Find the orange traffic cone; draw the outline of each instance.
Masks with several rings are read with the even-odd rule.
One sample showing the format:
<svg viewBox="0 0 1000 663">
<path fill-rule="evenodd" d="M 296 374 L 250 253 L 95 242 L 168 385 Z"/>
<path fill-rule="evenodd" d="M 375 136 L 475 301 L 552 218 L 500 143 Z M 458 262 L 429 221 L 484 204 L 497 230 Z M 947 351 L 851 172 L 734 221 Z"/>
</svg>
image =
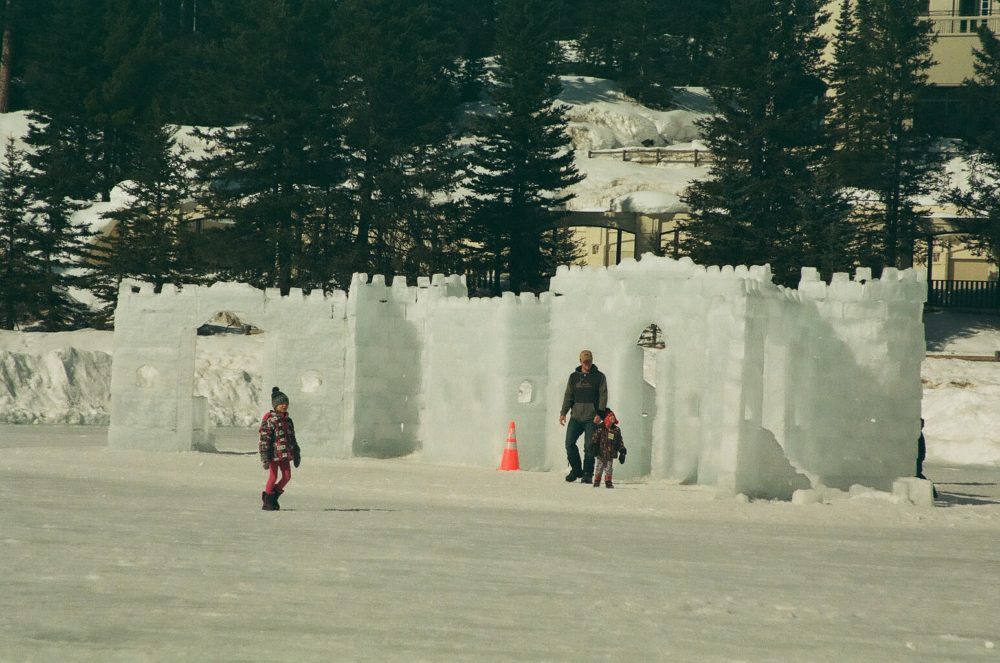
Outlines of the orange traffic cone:
<svg viewBox="0 0 1000 663">
<path fill-rule="evenodd" d="M 509 421 L 508 434 L 499 470 L 519 470 L 519 460 L 515 430 L 515 425 L 514 421 Z"/>
</svg>

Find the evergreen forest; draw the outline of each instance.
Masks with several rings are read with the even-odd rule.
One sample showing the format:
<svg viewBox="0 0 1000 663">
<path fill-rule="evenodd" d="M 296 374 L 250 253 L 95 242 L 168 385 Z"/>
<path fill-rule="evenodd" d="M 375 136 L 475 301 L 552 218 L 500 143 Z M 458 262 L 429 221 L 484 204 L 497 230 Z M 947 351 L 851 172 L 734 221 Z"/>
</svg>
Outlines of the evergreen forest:
<svg viewBox="0 0 1000 663">
<path fill-rule="evenodd" d="M 51 331 L 112 324 L 118 285 L 129 277 L 161 287 L 237 279 L 261 287 L 328 291 L 347 287 L 354 272 L 394 275 L 465 274 L 478 294 L 542 291 L 557 266 L 578 259 L 573 234 L 555 223 L 571 197 L 565 190 L 579 180 L 564 109 L 556 100 L 565 74 L 614 79 L 629 96 L 652 108 L 670 109 L 677 87 L 705 87 L 717 109 L 700 127 L 715 159 L 709 178 L 692 183 L 684 199 L 691 211 L 681 250 L 703 264 L 771 264 L 777 282 L 794 286 L 799 265 L 816 265 L 825 274 L 858 266 L 910 266 L 919 236 L 919 197 L 940 186 L 941 141 L 912 122 L 932 62 L 933 35 L 917 0 L 849 0 L 838 16 L 828 16 L 821 0 L 620 0 L 180 0 L 0 0 L 3 45 L 0 66 L 0 112 L 28 111 L 31 125 L 23 148 L 8 140 L 0 157 L 0 328 Z M 961 144 L 981 167 L 974 189 L 948 192 L 962 209 L 1000 224 L 1000 151 L 995 128 Z M 1000 96 L 1000 53 L 996 36 L 983 29 L 970 93 L 993 105 Z M 128 194 L 129 204 L 107 215 L 116 231 L 98 240 L 72 220 L 75 211 L 110 198 L 117 186 Z M 194 126 L 212 148 L 207 156 L 192 159 L 177 143 L 178 126 Z M 1000 232 L 983 232 L 980 245 L 996 259 Z M 74 292 L 92 292 L 101 305 L 84 306 Z M 825 20 L 836 24 L 830 41 L 817 30 Z"/>
</svg>

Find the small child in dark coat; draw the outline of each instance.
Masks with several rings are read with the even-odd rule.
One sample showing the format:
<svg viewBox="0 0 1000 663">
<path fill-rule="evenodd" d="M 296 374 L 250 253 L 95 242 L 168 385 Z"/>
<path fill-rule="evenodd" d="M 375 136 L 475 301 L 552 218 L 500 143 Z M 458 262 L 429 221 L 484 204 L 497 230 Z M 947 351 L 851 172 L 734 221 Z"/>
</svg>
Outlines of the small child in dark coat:
<svg viewBox="0 0 1000 663">
<path fill-rule="evenodd" d="M 617 457 L 620 462 L 624 463 L 627 452 L 615 413 L 608 408 L 605 415 L 603 425 L 596 428 L 592 437 L 591 446 L 595 458 L 594 487 L 599 487 L 603 473 L 605 479 L 605 486 L 610 489 L 614 487 L 612 480 L 614 459 Z"/>
<path fill-rule="evenodd" d="M 272 511 L 280 510 L 278 499 L 291 478 L 291 463 L 297 468 L 300 463 L 300 450 L 295 436 L 294 425 L 288 414 L 289 398 L 275 386 L 272 391 L 272 410 L 264 414 L 259 430 L 259 452 L 263 468 L 268 471 L 268 478 L 262 496 L 262 510 Z M 282 473 L 278 481 L 278 470 Z"/>
</svg>

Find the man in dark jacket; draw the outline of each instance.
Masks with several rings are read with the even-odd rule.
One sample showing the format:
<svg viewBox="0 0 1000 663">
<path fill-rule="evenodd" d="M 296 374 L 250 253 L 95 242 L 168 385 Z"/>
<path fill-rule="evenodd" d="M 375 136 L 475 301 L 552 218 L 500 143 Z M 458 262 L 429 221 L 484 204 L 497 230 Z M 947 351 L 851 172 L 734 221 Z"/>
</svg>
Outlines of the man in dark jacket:
<svg viewBox="0 0 1000 663">
<path fill-rule="evenodd" d="M 606 378 L 593 363 L 592 351 L 584 350 L 579 354 L 580 364 L 569 377 L 562 405 L 559 419 L 560 425 L 566 425 L 566 414 L 570 414 L 565 441 L 567 456 L 571 469 L 565 480 L 571 482 L 581 478 L 583 483 L 591 484 L 594 466 L 594 458 L 588 448 L 596 425 L 602 423 L 607 405 L 607 391 Z M 581 434 L 584 434 L 584 453 L 582 466 L 577 442 Z"/>
</svg>

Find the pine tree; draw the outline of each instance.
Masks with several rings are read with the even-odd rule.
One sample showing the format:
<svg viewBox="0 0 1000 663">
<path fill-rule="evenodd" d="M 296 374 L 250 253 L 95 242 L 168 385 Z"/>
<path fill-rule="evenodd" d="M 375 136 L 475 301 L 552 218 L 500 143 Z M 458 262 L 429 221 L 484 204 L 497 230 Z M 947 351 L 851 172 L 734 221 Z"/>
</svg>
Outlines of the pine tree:
<svg viewBox="0 0 1000 663">
<path fill-rule="evenodd" d="M 37 257 L 38 231 L 30 212 L 27 187 L 28 179 L 23 153 L 16 146 L 13 138 L 8 138 L 0 168 L 0 329 L 14 329 L 31 320 L 36 295 L 40 287 L 41 266 Z"/>
<path fill-rule="evenodd" d="M 933 63 L 929 49 L 934 39 L 929 22 L 921 17 L 921 0 L 845 0 L 838 27 L 835 62 L 831 74 L 831 83 L 836 93 L 832 124 L 838 144 L 837 167 L 844 184 L 872 193 L 874 201 L 866 202 L 863 194 L 856 206 L 856 217 L 879 231 L 871 250 L 884 266 L 907 267 L 911 265 L 919 218 L 914 199 L 928 192 L 933 184 L 941 161 L 932 151 L 932 137 L 914 129 L 912 120 L 919 95 L 927 83 L 927 71 Z"/>
<path fill-rule="evenodd" d="M 49 17 L 54 9 L 50 4 L 56 0 L 0 0 L 0 30 L 2 30 L 2 46 L 0 46 L 0 113 L 29 108 L 25 101 L 26 73 L 37 60 L 37 50 L 39 43 L 44 40 L 47 33 Z M 5 92 L 7 105 L 3 106 Z"/>
<path fill-rule="evenodd" d="M 593 0 L 582 0 L 575 9 L 582 16 L 578 45 L 585 72 L 620 80 L 627 93 L 647 104 L 661 107 L 669 104 L 672 86 L 708 83 L 707 67 L 708 55 L 707 40 L 719 16 L 724 15 L 728 1 L 709 3 L 691 3 L 680 0 L 626 0 L 610 3 Z"/>
<path fill-rule="evenodd" d="M 13 42 L 15 37 L 17 21 L 16 6 L 12 0 L 5 0 L 0 7 L 0 113 L 5 113 L 9 111 L 10 101 L 10 92 L 13 62 Z"/>
<path fill-rule="evenodd" d="M 38 127 L 32 140 L 45 144 L 47 127 L 77 126 L 86 139 L 78 142 L 79 171 L 87 178 L 76 178 L 82 187 L 75 195 L 80 200 L 109 199 L 111 191 L 118 183 L 131 177 L 143 125 L 158 96 L 166 94 L 161 82 L 165 56 L 160 15 L 156 5 L 140 0 L 108 0 L 104 2 L 72 0 L 56 3 L 51 0 L 39 0 L 50 12 L 36 30 L 36 40 L 28 50 L 29 61 L 25 68 L 28 100 Z"/>
<path fill-rule="evenodd" d="M 962 213 L 981 219 L 982 229 L 978 234 L 967 237 L 969 247 L 987 254 L 993 263 L 1000 262 L 1000 132 L 995 121 L 985 123 L 981 131 L 971 132 L 965 146 L 966 157 L 969 165 L 969 176 L 968 187 L 951 188 L 947 197 Z M 984 25 L 978 31 L 980 46 L 974 50 L 974 78 L 965 80 L 964 85 L 969 92 L 969 98 L 974 107 L 984 109 L 1000 107 L 1000 39 Z"/>
<path fill-rule="evenodd" d="M 354 271 L 373 271 L 385 274 L 421 274 L 433 243 L 444 241 L 448 234 L 437 233 L 436 226 L 449 223 L 444 209 L 433 202 L 454 187 L 456 176 L 451 131 L 459 100 L 457 63 L 459 59 L 458 33 L 448 27 L 448 13 L 437 3 L 414 3 L 407 0 L 344 0 L 336 18 L 340 29 L 332 59 L 345 81 L 343 113 L 349 178 L 355 185 L 347 190 L 356 233 L 351 259 Z"/>
<path fill-rule="evenodd" d="M 171 128 L 157 122 L 147 126 L 139 152 L 139 166 L 133 179 L 122 184 L 123 192 L 129 197 L 126 206 L 104 214 L 104 218 L 114 222 L 110 238 L 100 244 L 95 253 L 94 274 L 95 294 L 106 303 L 101 312 L 101 322 L 106 325 L 112 321 L 120 283 L 123 278 L 133 278 L 154 284 L 154 292 L 160 292 L 165 284 L 180 285 L 197 282 L 198 267 L 192 260 L 194 238 L 186 229 L 188 222 L 185 216 L 191 197 L 183 149 L 178 148 Z"/>
<path fill-rule="evenodd" d="M 456 44 L 461 63 L 457 73 L 456 81 L 461 100 L 468 102 L 478 101 L 482 90 L 485 71 L 484 61 L 493 51 L 495 24 L 495 0 L 483 0 L 473 3 L 466 0 L 441 0 L 443 14 L 446 22 L 456 34 Z"/>
<path fill-rule="evenodd" d="M 246 48 L 232 48 L 234 44 L 254 21 L 256 0 L 198 0 L 197 22 L 189 26 L 193 31 L 175 35 L 169 43 L 169 51 L 176 63 L 165 76 L 164 87 L 173 94 L 165 95 L 161 102 L 173 122 L 206 126 L 228 126 L 238 123 L 245 115 L 247 108 L 255 105 L 260 92 L 247 77 Z M 325 37 L 329 32 L 326 23 L 311 26 Z"/>
<path fill-rule="evenodd" d="M 818 1 L 808 0 L 736 0 L 720 29 L 725 38 L 716 44 L 719 85 L 709 88 L 718 113 L 701 124 L 714 159 L 710 178 L 692 184 L 686 194 L 693 218 L 688 224 L 684 250 L 697 261 L 708 264 L 770 264 L 776 280 L 784 284 L 797 284 L 800 266 L 815 266 L 826 272 L 844 269 L 854 262 L 850 244 L 839 243 L 847 238 L 846 204 L 828 170 L 831 143 L 824 126 L 826 107 L 820 75 L 820 55 L 826 41 L 817 34 L 818 22 L 824 18 Z"/>
<path fill-rule="evenodd" d="M 25 62 L 23 72 L 25 103 L 31 109 L 29 131 L 25 141 L 29 147 L 28 159 L 32 173 L 31 183 L 33 207 L 45 225 L 48 241 L 52 244 L 51 263 L 61 261 L 59 250 L 64 243 L 79 248 L 75 232 L 67 226 L 70 214 L 80 207 L 79 201 L 93 200 L 98 194 L 94 164 L 97 147 L 97 136 L 83 102 L 100 84 L 100 45 L 104 15 L 104 3 L 92 3 L 85 0 L 39 0 L 32 38 L 23 48 Z M 65 284 L 58 285 L 60 267 L 49 264 L 50 286 L 64 290 Z M 61 306 L 52 306 L 53 315 L 58 315 Z M 51 317 L 47 324 L 58 324 Z"/>
<path fill-rule="evenodd" d="M 80 153 L 86 153 L 85 147 L 91 136 L 85 126 L 77 121 L 62 122 L 52 117 L 43 123 L 40 115 L 34 113 L 26 141 L 34 148 L 26 156 L 31 169 L 29 184 L 31 196 L 31 209 L 39 224 L 38 250 L 43 268 L 42 281 L 35 306 L 40 313 L 39 327 L 46 332 L 77 328 L 86 325 L 90 314 L 88 309 L 69 294 L 72 288 L 86 287 L 87 281 L 78 266 L 91 260 L 91 239 L 95 233 L 72 219 L 73 214 L 81 208 L 81 192 L 87 189 L 88 177 L 81 165 Z"/>
<path fill-rule="evenodd" d="M 586 60 L 599 64 L 605 73 L 621 81 L 626 93 L 648 105 L 664 107 L 670 100 L 670 65 L 674 56 L 675 41 L 670 33 L 673 3 L 660 0 L 623 0 L 614 4 L 587 2 L 583 8 L 587 17 L 586 26 L 580 38 L 580 44 Z"/>
<path fill-rule="evenodd" d="M 203 135 L 214 144 L 210 155 L 197 163 L 201 202 L 210 216 L 230 225 L 215 236 L 226 248 L 220 267 L 225 276 L 253 283 L 259 287 L 277 287 L 285 294 L 293 287 L 328 287 L 333 282 L 334 257 L 345 252 L 350 238 L 340 213 L 344 206 L 337 197 L 337 187 L 345 180 L 336 82 L 315 56 L 330 39 L 328 3 L 318 0 L 254 0 L 249 23 L 227 45 L 246 68 L 236 81 L 245 87 L 238 94 L 248 105 L 241 126 L 212 130 Z"/>
<path fill-rule="evenodd" d="M 551 32 L 551 6 L 543 0 L 504 0 L 499 3 L 496 84 L 492 95 L 496 113 L 483 116 L 477 130 L 479 139 L 472 149 L 468 187 L 472 193 L 467 204 L 486 267 L 497 275 L 509 268 L 511 288 L 515 291 L 537 291 L 547 270 L 542 234 L 554 218 L 551 212 L 565 205 L 572 197 L 564 189 L 582 180 L 573 163 L 574 157 L 566 128 L 565 109 L 554 102 L 561 87 L 556 71 L 561 57 L 560 49 Z M 548 259 L 567 263 L 576 257 L 571 254 L 556 255 Z M 499 290 L 499 281 L 494 281 L 494 290 Z"/>
<path fill-rule="evenodd" d="M 157 98 L 161 91 L 162 64 L 166 53 L 162 36 L 161 16 L 154 5 L 143 0 L 109 0 L 103 28 L 103 38 L 100 51 L 102 59 L 100 84 L 90 91 L 84 101 L 88 124 L 93 129 L 95 137 L 91 171 L 94 175 L 94 184 L 103 201 L 109 201 L 111 190 L 120 182 L 132 178 L 138 167 L 138 156 L 153 109 L 158 107 Z"/>
<path fill-rule="evenodd" d="M 33 24 L 30 39 L 18 40 L 24 63 L 22 71 L 25 98 L 23 106 L 45 116 L 66 116 L 83 114 L 83 101 L 100 85 L 102 64 L 100 51 L 103 33 L 105 3 L 88 0 L 31 0 Z"/>
</svg>

